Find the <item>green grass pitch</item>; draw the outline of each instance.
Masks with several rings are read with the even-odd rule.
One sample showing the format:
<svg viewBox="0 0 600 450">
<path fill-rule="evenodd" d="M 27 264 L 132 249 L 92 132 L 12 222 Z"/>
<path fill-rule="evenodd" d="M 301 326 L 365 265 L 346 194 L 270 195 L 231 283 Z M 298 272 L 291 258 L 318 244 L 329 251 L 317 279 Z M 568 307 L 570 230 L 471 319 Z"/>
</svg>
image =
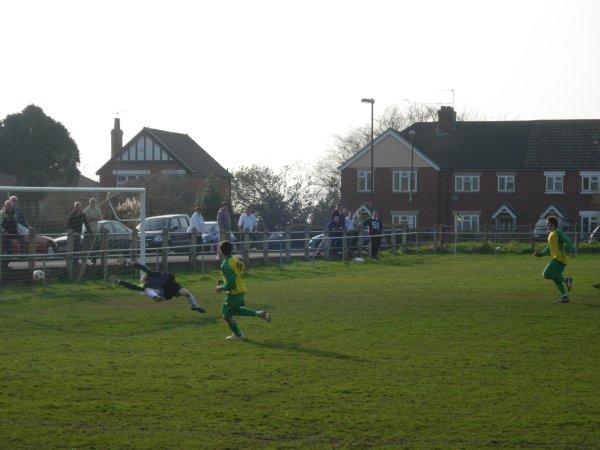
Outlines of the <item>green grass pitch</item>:
<svg viewBox="0 0 600 450">
<path fill-rule="evenodd" d="M 533 448 L 600 449 L 600 291 L 590 285 L 600 281 L 597 257 L 583 254 L 571 260 L 566 272 L 575 278 L 571 304 L 552 304 L 558 295 L 553 284 L 540 278 L 547 259 L 521 255 L 404 255 L 361 264 L 336 262 L 294 263 L 284 266 L 248 270 L 246 305 L 272 312 L 273 323 L 243 317 L 237 321 L 249 340 L 241 343 L 224 340 L 230 332 L 221 317 L 222 295 L 213 291 L 216 273 L 204 279 L 190 272 L 177 274 L 182 284 L 194 293 L 207 314 L 193 313 L 184 298 L 158 303 L 127 289 L 98 282 L 77 285 L 67 294 L 42 295 L 41 285 L 23 288 L 3 286 L 0 292 L 0 448 L 219 448 Z"/>
</svg>

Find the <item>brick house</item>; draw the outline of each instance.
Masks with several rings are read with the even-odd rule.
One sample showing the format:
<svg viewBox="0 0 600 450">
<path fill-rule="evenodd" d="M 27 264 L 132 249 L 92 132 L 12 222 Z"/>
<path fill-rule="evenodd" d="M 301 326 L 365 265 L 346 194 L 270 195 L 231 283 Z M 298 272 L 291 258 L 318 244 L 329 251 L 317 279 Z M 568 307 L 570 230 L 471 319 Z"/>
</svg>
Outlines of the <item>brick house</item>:
<svg viewBox="0 0 600 450">
<path fill-rule="evenodd" d="M 194 192 L 201 192 L 205 187 L 210 176 L 215 179 L 219 192 L 228 200 L 231 195 L 231 185 L 232 175 L 226 170 L 191 138 L 186 134 L 164 131 L 145 127 L 123 147 L 122 140 L 123 132 L 120 128 L 120 118 L 115 118 L 114 127 L 111 133 L 111 157 L 96 173 L 99 177 L 100 187 L 119 187 L 131 180 L 160 173 L 181 176 L 182 188 Z"/>
<path fill-rule="evenodd" d="M 374 205 L 385 223 L 421 228 L 455 224 L 464 229 L 492 225 L 498 230 L 516 230 L 531 226 L 549 214 L 555 214 L 566 223 L 577 225 L 585 232 L 592 230 L 600 221 L 600 120 L 546 120 L 524 121 L 456 121 L 456 114 L 452 107 L 442 107 L 438 114 L 438 122 L 417 122 L 401 131 L 389 129 L 375 139 L 373 145 Z M 371 144 L 340 166 L 342 204 L 352 209 L 370 209 L 371 191 Z"/>
</svg>

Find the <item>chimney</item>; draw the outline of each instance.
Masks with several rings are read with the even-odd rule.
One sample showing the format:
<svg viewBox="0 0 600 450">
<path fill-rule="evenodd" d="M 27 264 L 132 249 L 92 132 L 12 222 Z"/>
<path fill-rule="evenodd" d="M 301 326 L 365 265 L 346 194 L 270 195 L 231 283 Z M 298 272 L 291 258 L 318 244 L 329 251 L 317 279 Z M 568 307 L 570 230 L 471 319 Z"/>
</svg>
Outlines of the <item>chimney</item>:
<svg viewBox="0 0 600 450">
<path fill-rule="evenodd" d="M 452 106 L 441 106 L 441 108 L 438 112 L 438 124 L 437 133 L 448 133 L 454 130 L 455 126 L 456 118 L 456 113 Z"/>
<path fill-rule="evenodd" d="M 111 131 L 111 157 L 113 157 L 122 150 L 123 144 L 123 132 L 120 128 L 120 118 L 114 118 L 114 127 Z"/>
</svg>

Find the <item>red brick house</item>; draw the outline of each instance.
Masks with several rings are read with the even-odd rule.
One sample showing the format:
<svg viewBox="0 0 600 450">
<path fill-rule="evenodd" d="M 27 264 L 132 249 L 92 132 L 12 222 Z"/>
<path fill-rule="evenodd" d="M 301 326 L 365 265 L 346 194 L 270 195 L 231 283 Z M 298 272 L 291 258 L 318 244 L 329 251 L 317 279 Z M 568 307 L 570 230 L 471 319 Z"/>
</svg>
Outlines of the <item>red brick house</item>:
<svg viewBox="0 0 600 450">
<path fill-rule="evenodd" d="M 373 143 L 374 205 L 384 222 L 419 228 L 456 224 L 462 228 L 479 228 L 490 224 L 501 230 L 515 230 L 523 226 L 530 226 L 551 213 L 587 232 L 600 224 L 600 120 L 550 120 L 489 122 L 471 121 L 458 122 L 452 107 L 441 107 L 438 122 L 415 123 L 400 132 L 390 128 L 378 137 Z M 349 208 L 370 210 L 371 188 L 371 148 L 369 144 L 341 166 L 341 196 L 343 204 Z"/>
<path fill-rule="evenodd" d="M 124 146 L 122 142 L 123 132 L 120 128 L 120 119 L 116 118 L 114 122 L 114 128 L 111 132 L 111 157 L 96 173 L 99 177 L 100 187 L 119 187 L 124 185 L 127 181 L 160 173 L 180 176 L 182 180 L 182 188 L 195 192 L 201 192 L 206 185 L 207 180 L 211 177 L 215 179 L 219 190 L 225 199 L 229 199 L 231 195 L 231 185 L 232 175 L 226 170 L 191 138 L 186 134 L 177 133 L 148 128 L 144 127 L 139 133 Z"/>
</svg>

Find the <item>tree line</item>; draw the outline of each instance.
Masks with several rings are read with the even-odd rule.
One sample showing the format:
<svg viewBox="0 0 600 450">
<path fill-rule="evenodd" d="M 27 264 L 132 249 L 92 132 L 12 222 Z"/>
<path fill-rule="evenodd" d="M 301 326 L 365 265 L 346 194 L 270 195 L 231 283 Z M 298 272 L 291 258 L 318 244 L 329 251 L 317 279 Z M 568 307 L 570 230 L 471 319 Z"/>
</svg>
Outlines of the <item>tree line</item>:
<svg viewBox="0 0 600 450">
<path fill-rule="evenodd" d="M 178 182 L 172 175 L 158 174 L 135 181 L 132 185 L 146 187 L 147 210 L 163 213 L 188 211 L 195 203 L 203 206 L 205 219 L 210 220 L 215 217 L 222 201 L 230 200 L 234 211 L 240 213 L 251 206 L 265 229 L 272 230 L 282 229 L 292 224 L 325 225 L 335 204 L 339 201 L 341 184 L 339 166 L 371 142 L 371 123 L 351 129 L 348 133 L 333 136 L 333 143 L 313 167 L 304 167 L 300 165 L 286 166 L 277 171 L 264 166 L 241 167 L 233 172 L 231 200 L 222 198 L 214 180 L 209 179 L 205 189 L 201 192 L 191 192 L 178 188 Z M 33 186 L 77 186 L 81 174 L 78 168 L 80 160 L 79 149 L 65 126 L 45 114 L 41 107 L 29 105 L 21 112 L 9 115 L 0 122 L 0 166 L 5 173 L 14 175 L 20 185 Z M 411 103 L 402 108 L 395 106 L 388 107 L 373 121 L 375 137 L 390 128 L 400 130 L 415 122 L 437 120 L 437 108 L 430 105 Z"/>
</svg>

